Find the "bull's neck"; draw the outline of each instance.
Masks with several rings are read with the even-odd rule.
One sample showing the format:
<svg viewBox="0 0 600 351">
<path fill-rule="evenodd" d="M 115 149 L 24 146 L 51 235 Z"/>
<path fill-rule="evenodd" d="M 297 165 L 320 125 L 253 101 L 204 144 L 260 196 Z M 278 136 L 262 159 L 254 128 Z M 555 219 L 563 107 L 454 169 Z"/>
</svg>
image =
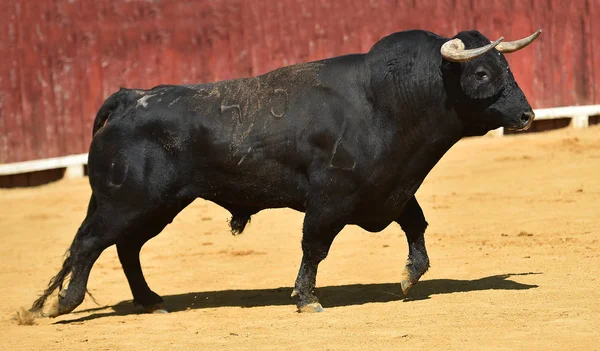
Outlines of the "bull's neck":
<svg viewBox="0 0 600 351">
<path fill-rule="evenodd" d="M 390 146 L 394 151 L 398 165 L 398 171 L 402 178 L 404 177 L 423 180 L 424 178 L 443 156 L 453 145 L 461 139 L 462 135 L 462 127 L 458 124 L 449 122 L 440 115 L 426 113 L 416 114 L 408 113 L 401 116 L 395 116 L 393 123 L 397 131 L 391 141 Z M 406 170 L 410 170 L 409 174 Z"/>
<path fill-rule="evenodd" d="M 373 75 L 373 71 L 384 71 L 370 68 L 367 82 L 368 90 L 367 95 L 373 111 L 381 123 L 394 132 L 393 142 L 403 149 L 413 149 L 422 145 L 429 145 L 443 155 L 449 148 L 464 136 L 463 126 L 454 109 L 447 103 L 448 99 L 439 69 L 426 73 L 427 77 L 420 77 L 411 72 L 401 76 L 396 76 L 389 74 L 377 77 Z"/>
<path fill-rule="evenodd" d="M 406 62 L 399 60 L 393 63 L 377 61 L 367 65 L 368 90 L 367 95 L 374 113 L 386 132 L 386 146 L 398 168 L 397 173 L 399 178 L 422 180 L 449 149 L 463 137 L 463 127 L 453 108 L 449 107 L 439 66 L 429 63 Z"/>
</svg>

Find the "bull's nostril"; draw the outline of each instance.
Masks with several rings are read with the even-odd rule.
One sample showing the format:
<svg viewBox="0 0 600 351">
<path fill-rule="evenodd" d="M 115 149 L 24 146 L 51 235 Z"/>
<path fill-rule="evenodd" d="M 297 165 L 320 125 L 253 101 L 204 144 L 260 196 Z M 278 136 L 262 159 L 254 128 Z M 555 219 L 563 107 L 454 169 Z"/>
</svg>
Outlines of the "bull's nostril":
<svg viewBox="0 0 600 351">
<path fill-rule="evenodd" d="M 525 114 L 522 114 L 521 118 L 521 122 L 526 123 L 528 123 L 531 117 L 532 116 L 528 113 L 523 113 Z"/>
</svg>

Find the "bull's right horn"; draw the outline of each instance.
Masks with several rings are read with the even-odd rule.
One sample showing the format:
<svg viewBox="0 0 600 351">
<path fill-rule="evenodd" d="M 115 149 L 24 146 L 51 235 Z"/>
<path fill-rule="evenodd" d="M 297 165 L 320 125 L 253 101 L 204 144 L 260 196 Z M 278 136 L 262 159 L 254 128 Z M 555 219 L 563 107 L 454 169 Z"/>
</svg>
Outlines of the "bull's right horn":
<svg viewBox="0 0 600 351">
<path fill-rule="evenodd" d="M 443 44 L 440 50 L 443 57 L 448 60 L 454 62 L 464 62 L 476 58 L 485 54 L 497 46 L 502 42 L 504 38 L 500 37 L 499 39 L 485 46 L 473 49 L 465 49 L 464 43 L 458 38 L 450 40 Z"/>
</svg>

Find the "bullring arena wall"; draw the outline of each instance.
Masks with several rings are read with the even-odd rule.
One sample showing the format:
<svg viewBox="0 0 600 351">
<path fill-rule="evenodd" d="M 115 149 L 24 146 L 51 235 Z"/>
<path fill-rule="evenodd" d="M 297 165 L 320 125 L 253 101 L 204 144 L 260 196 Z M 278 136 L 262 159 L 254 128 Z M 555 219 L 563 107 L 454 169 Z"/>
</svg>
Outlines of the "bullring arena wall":
<svg viewBox="0 0 600 351">
<path fill-rule="evenodd" d="M 365 52 L 380 38 L 395 31 L 418 28 L 432 31 L 450 37 L 462 30 L 477 29 L 490 38 L 504 37 L 508 40 L 521 39 L 541 27 L 544 32 L 535 44 L 519 53 L 507 56 L 516 78 L 535 109 L 600 104 L 600 86 L 593 85 L 600 80 L 600 35 L 600 0 L 505 0 L 483 1 L 470 0 L 400 1 L 370 0 L 216 0 L 209 1 L 153 0 L 1 0 L 0 7 L 3 19 L 0 26 L 0 186 L 34 185 L 53 177 L 61 177 L 65 167 L 84 164 L 95 113 L 105 98 L 121 86 L 147 88 L 157 85 L 205 82 L 260 74 L 284 65 L 350 53 Z M 541 128 L 551 128 L 566 124 L 564 120 L 546 120 Z M 28 167 L 18 161 L 42 160 L 45 166 Z M 585 124 L 599 121 L 593 110 L 586 115 Z M 37 171 L 55 169 L 40 175 Z"/>
</svg>

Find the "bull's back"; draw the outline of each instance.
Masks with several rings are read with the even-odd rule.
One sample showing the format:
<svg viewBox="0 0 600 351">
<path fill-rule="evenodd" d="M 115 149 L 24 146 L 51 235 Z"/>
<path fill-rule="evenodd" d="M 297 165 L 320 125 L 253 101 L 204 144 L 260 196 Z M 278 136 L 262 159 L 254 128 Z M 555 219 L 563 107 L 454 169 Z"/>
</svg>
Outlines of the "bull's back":
<svg viewBox="0 0 600 351">
<path fill-rule="evenodd" d="M 307 76 L 307 72 L 316 75 L 315 66 L 308 65 L 292 69 L 288 68 L 259 77 L 190 86 L 161 86 L 141 93 L 122 116 L 112 118 L 95 139 L 95 144 L 104 144 L 108 140 L 118 149 L 121 158 L 132 158 L 116 162 L 134 162 L 151 165 L 151 169 L 163 168 L 178 170 L 175 178 L 168 181 L 178 186 L 177 192 L 188 196 L 201 197 L 218 202 L 245 206 L 302 208 L 307 194 L 307 168 L 310 160 L 302 156 L 298 149 L 306 149 L 298 135 L 310 122 L 309 113 L 302 110 L 303 103 L 299 101 L 314 93 L 314 88 L 317 84 L 316 76 Z M 114 155 L 94 155 L 96 167 L 110 173 L 108 162 Z M 103 147 L 97 148 L 90 154 L 101 154 Z M 145 172 L 141 165 L 136 172 Z M 144 180 L 144 174 L 135 177 Z"/>
</svg>

